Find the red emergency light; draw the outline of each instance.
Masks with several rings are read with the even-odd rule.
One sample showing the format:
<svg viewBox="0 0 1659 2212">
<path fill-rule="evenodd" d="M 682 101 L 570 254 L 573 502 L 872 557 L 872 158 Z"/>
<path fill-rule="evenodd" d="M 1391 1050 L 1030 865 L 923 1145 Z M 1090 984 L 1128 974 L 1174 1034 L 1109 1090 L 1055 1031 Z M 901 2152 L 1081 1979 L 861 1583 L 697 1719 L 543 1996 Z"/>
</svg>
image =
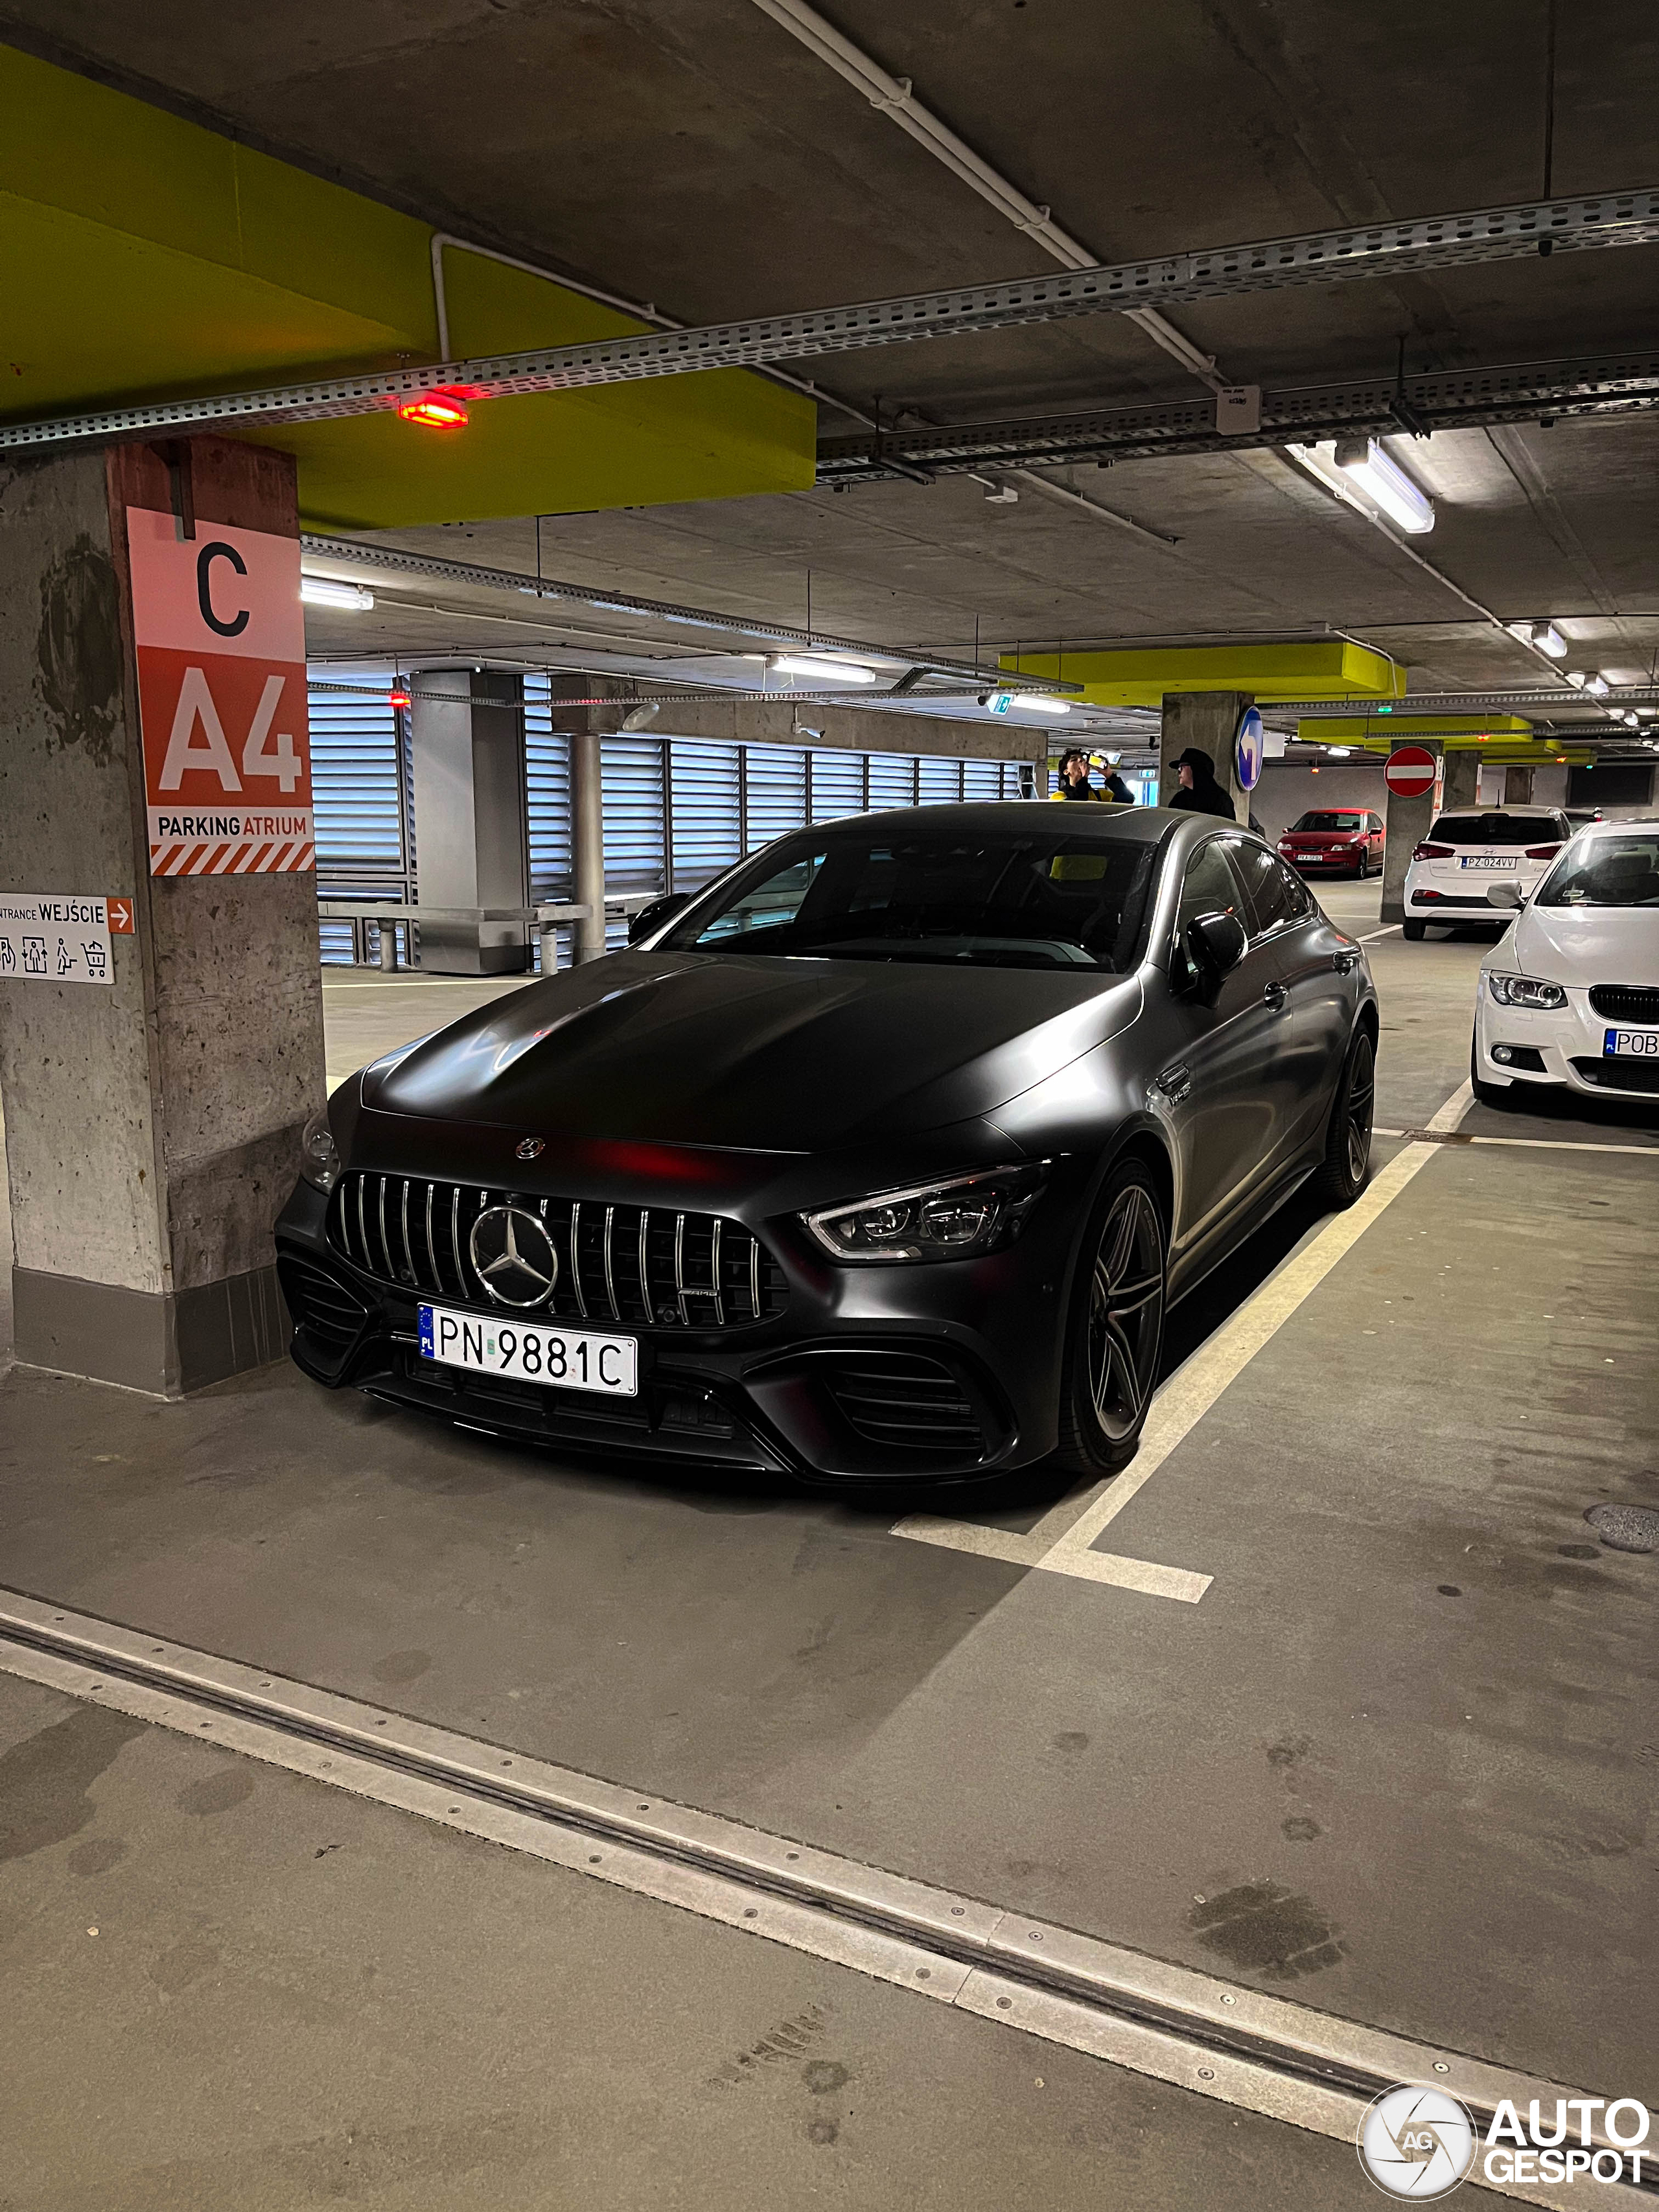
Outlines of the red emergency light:
<svg viewBox="0 0 1659 2212">
<path fill-rule="evenodd" d="M 400 403 L 396 410 L 401 419 L 427 427 L 446 428 L 465 427 L 469 420 L 469 411 L 464 401 L 452 393 L 440 390 L 424 393 Z"/>
</svg>

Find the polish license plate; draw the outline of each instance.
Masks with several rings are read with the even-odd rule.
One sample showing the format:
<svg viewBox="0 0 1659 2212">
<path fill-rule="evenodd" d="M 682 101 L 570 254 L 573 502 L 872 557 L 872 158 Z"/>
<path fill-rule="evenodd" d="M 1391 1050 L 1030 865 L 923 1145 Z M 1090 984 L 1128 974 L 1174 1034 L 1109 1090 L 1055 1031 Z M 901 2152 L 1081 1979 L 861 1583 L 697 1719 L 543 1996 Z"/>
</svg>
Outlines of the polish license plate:
<svg viewBox="0 0 1659 2212">
<path fill-rule="evenodd" d="M 421 1352 L 426 1358 L 471 1370 L 568 1389 L 623 1396 L 637 1395 L 637 1340 L 574 1330 L 422 1304 L 417 1310 Z"/>
<path fill-rule="evenodd" d="M 1516 863 L 1514 858 L 1498 854 L 1462 855 L 1459 865 L 1463 870 L 1516 872 Z"/>
<path fill-rule="evenodd" d="M 1604 1034 L 1604 1056 L 1659 1057 L 1659 1029 L 1638 1030 L 1608 1028 Z"/>
</svg>

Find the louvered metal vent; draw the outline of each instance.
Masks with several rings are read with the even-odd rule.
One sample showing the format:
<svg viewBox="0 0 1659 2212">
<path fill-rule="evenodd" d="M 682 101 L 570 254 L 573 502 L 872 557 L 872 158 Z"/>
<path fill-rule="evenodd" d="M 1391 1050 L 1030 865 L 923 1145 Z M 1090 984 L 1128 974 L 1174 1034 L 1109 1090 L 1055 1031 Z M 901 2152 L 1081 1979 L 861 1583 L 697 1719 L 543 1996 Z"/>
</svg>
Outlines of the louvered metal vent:
<svg viewBox="0 0 1659 2212">
<path fill-rule="evenodd" d="M 780 1266 L 745 1227 L 718 1215 L 559 1198 L 532 1198 L 444 1181 L 352 1171 L 343 1177 L 330 1218 L 330 1241 L 353 1264 L 380 1280 L 422 1294 L 493 1307 L 470 1257 L 471 1231 L 482 1211 L 513 1200 L 544 1222 L 559 1261 L 557 1280 L 550 1301 L 525 1316 L 707 1328 L 749 1325 L 782 1312 L 787 1294 Z"/>
</svg>

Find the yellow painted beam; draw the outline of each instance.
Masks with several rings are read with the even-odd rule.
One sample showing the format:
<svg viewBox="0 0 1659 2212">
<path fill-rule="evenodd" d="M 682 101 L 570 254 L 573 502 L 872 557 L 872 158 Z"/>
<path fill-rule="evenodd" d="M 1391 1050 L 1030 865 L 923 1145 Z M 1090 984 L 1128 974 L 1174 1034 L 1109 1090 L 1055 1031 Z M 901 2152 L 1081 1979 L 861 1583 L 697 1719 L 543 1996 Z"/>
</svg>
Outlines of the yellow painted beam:
<svg viewBox="0 0 1659 2212">
<path fill-rule="evenodd" d="M 1405 696 L 1405 672 L 1384 655 L 1344 639 L 1306 642 L 1109 649 L 1085 653 L 1002 655 L 1003 668 L 1079 683 L 1089 702 L 1103 706 L 1159 706 L 1165 693 L 1214 690 L 1246 692 L 1262 703 L 1294 700 L 1395 699 Z"/>
<path fill-rule="evenodd" d="M 1403 742 L 1426 738 L 1438 738 L 1450 750 L 1460 750 L 1460 741 L 1488 739 L 1501 736 L 1530 739 L 1533 725 L 1522 718 L 1511 715 L 1479 717 L 1401 714 L 1396 711 L 1384 719 L 1371 714 L 1360 717 L 1310 717 L 1297 720 L 1297 741 L 1367 746 L 1385 751 Z"/>
<path fill-rule="evenodd" d="M 72 73 L 0 46 L 0 296 L 8 305 L 0 359 L 0 412 L 15 418 L 437 358 L 428 228 L 413 219 Z M 367 527 L 605 507 L 809 488 L 815 477 L 815 410 L 808 398 L 739 370 L 594 391 L 477 403 L 470 428 L 448 438 L 383 416 L 250 429 L 245 435 L 299 454 L 301 507 L 310 520 Z M 640 330 L 646 326 L 568 289 L 461 252 L 446 254 L 453 352 L 508 350 Z"/>
</svg>

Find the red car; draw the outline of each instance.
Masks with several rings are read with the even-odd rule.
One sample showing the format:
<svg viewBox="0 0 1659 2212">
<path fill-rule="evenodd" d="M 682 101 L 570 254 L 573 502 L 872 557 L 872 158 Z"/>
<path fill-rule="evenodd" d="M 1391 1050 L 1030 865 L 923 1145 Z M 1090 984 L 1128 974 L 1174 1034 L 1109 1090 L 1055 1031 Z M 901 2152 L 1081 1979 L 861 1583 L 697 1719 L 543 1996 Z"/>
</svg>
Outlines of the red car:
<svg viewBox="0 0 1659 2212">
<path fill-rule="evenodd" d="M 1376 812 L 1354 808 L 1307 811 L 1278 840 L 1278 853 L 1298 870 L 1310 873 L 1346 873 L 1362 879 L 1374 872 L 1382 872 L 1386 836 L 1382 817 Z"/>
</svg>

